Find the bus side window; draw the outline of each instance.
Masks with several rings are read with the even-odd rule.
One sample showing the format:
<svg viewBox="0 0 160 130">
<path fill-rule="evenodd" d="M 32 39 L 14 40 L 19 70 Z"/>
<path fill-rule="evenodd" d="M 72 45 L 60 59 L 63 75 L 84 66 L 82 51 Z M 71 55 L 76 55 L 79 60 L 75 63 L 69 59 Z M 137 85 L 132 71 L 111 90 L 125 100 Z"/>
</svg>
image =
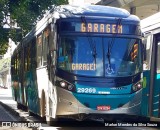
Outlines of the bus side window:
<svg viewBox="0 0 160 130">
<path fill-rule="evenodd" d="M 42 35 L 39 35 L 36 40 L 37 54 L 37 67 L 41 67 L 41 66 L 42 62 L 41 64 L 42 60 L 41 56 L 42 52 Z"/>
<path fill-rule="evenodd" d="M 38 66 L 37 65 L 36 62 L 37 64 L 36 59 L 36 39 L 34 39 L 32 40 L 31 49 L 31 53 L 30 51 L 31 55 L 31 68 L 34 69 Z"/>
<path fill-rule="evenodd" d="M 13 75 L 14 71 L 14 66 L 13 68 L 14 64 L 14 58 L 15 57 L 11 58 L 11 75 Z"/>
<path fill-rule="evenodd" d="M 143 59 L 144 57 L 143 61 L 144 60 L 143 64 L 143 68 L 144 70 L 148 70 L 150 68 L 149 63 L 150 65 L 151 56 L 150 58 L 151 54 L 151 35 L 148 36 L 143 39 L 143 49 L 144 53 L 143 51 L 144 56 Z"/>
<path fill-rule="evenodd" d="M 57 49 L 56 51 L 57 42 L 57 38 L 56 25 L 55 24 L 51 24 L 50 27 L 50 31 L 48 39 L 49 44 L 47 45 L 49 45 L 48 49 L 49 47 L 48 57 L 48 61 L 51 65 L 55 66 L 56 62 L 56 53 Z"/>
<path fill-rule="evenodd" d="M 24 48 L 24 71 L 29 71 L 31 67 L 31 58 L 30 60 L 31 56 L 30 52 L 31 54 L 30 49 L 30 45 L 28 45 L 28 46 Z"/>
<path fill-rule="evenodd" d="M 27 48 L 25 46 L 24 51 L 24 70 L 26 73 L 27 69 L 27 54 L 28 56 L 27 52 Z"/>
<path fill-rule="evenodd" d="M 29 44 L 27 48 L 27 54 L 28 52 L 27 59 L 27 70 L 29 71 L 31 67 L 31 44 Z"/>
<path fill-rule="evenodd" d="M 14 57 L 14 75 L 16 75 L 16 54 Z"/>
<path fill-rule="evenodd" d="M 15 57 L 14 67 L 15 73 L 14 73 L 16 76 L 17 72 L 17 53 Z"/>
<path fill-rule="evenodd" d="M 21 52 L 20 51 L 17 55 L 17 75 L 21 74 L 20 73 L 20 66 L 21 58 L 20 60 L 21 56 Z"/>
<path fill-rule="evenodd" d="M 15 75 L 15 63 L 16 59 L 14 54 L 12 62 L 11 65 L 12 63 L 11 71 L 12 75 Z"/>
<path fill-rule="evenodd" d="M 49 38 L 49 34 L 50 32 L 49 27 L 47 28 L 46 29 L 43 33 L 43 52 L 42 56 L 43 66 L 46 66 L 47 64 L 47 58 L 48 50 Z"/>
</svg>

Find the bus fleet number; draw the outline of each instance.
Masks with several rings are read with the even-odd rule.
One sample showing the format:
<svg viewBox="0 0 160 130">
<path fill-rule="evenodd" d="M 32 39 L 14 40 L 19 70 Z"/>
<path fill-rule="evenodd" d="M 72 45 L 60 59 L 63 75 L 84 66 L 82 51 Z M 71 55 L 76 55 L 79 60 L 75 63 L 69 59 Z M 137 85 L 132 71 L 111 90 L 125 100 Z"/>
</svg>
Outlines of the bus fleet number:
<svg viewBox="0 0 160 130">
<path fill-rule="evenodd" d="M 77 91 L 79 93 L 96 93 L 96 89 L 94 88 L 78 88 Z"/>
</svg>

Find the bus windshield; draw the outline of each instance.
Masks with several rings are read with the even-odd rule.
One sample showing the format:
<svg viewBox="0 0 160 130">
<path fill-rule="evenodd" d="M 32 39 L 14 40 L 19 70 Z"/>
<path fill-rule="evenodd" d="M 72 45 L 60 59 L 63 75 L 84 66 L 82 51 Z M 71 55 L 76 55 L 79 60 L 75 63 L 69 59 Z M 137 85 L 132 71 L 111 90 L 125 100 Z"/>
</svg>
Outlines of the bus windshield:
<svg viewBox="0 0 160 130">
<path fill-rule="evenodd" d="M 62 69 L 69 72 L 77 75 L 88 76 L 95 76 L 116 77 L 121 77 L 133 75 L 137 74 L 137 73 L 142 71 L 141 47 L 139 39 L 125 38 L 119 38 L 115 37 L 114 39 L 109 37 L 94 37 L 88 36 L 84 37 L 80 36 L 68 36 L 66 37 L 61 37 L 60 42 L 58 46 L 59 47 L 58 58 L 58 68 Z M 109 50 L 110 55 L 108 58 L 108 51 Z"/>
</svg>

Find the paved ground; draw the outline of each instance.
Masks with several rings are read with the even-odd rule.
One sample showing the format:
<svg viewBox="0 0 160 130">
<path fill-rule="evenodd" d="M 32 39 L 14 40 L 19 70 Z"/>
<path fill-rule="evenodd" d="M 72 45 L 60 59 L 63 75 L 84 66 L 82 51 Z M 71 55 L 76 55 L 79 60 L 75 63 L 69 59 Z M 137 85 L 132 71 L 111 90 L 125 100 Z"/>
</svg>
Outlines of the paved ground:
<svg viewBox="0 0 160 130">
<path fill-rule="evenodd" d="M 14 109 L 17 109 L 17 103 L 13 100 L 12 96 L 12 92 L 11 89 L 6 89 L 0 88 L 0 102 L 3 102 L 1 103 L 6 104 L 10 107 Z"/>
<path fill-rule="evenodd" d="M 30 116 L 30 120 L 29 119 L 29 113 L 26 111 L 22 111 L 24 110 L 17 109 L 17 105 L 16 101 L 14 101 L 12 97 L 12 93 L 11 89 L 0 89 L 0 105 L 1 105 L 7 110 L 11 113 L 12 113 L 12 115 L 18 116 L 20 117 L 20 121 L 28 121 L 32 121 L 33 119 L 32 120 Z"/>
<path fill-rule="evenodd" d="M 23 119 L 19 116 L 16 102 L 13 100 L 12 96 L 11 89 L 6 89 L 0 88 L 0 122 L 1 120 L 0 125 L 0 130 L 32 130 L 31 128 L 25 127 L 17 127 L 18 122 L 22 120 Z"/>
<path fill-rule="evenodd" d="M 28 112 L 26 111 L 22 111 L 24 110 L 17 109 L 17 105 L 16 101 L 14 101 L 12 97 L 12 93 L 11 89 L 8 89 L 0 88 L 0 126 L 2 126 L 2 125 L 1 121 L 8 122 L 13 121 L 12 124 L 13 126 L 13 122 L 18 123 L 19 121 L 22 122 L 21 124 L 23 124 L 24 121 L 26 124 L 26 120 L 28 122 L 38 122 L 38 123 L 42 121 L 37 117 L 31 116 L 30 116 Z M 4 128 L 0 127 L 0 130 L 31 130 L 31 128 L 29 129 L 26 127 L 13 127 L 11 128 L 12 127 L 7 128 L 9 127 Z M 39 124 L 43 127 L 50 127 L 47 124 L 43 123 Z M 32 130 L 37 130 L 37 128 L 32 128 Z M 51 127 L 52 129 L 53 130 L 56 128 Z"/>
<path fill-rule="evenodd" d="M 15 121 L 15 118 L 6 111 L 2 105 L 0 105 L 0 121 Z M 17 121 L 17 120 L 16 119 L 16 121 Z"/>
<path fill-rule="evenodd" d="M 14 121 L 12 117 L 9 118 L 7 113 L 5 112 L 8 112 L 4 109 L 9 109 L 9 107 L 15 110 L 17 109 L 17 105 L 15 101 L 13 100 L 12 96 L 11 89 L 6 89 L 0 88 L 0 111 L 1 109 L 0 114 L 1 115 L 3 116 L 0 116 L 0 121 L 6 120 L 7 122 L 7 120 L 10 121 Z"/>
</svg>

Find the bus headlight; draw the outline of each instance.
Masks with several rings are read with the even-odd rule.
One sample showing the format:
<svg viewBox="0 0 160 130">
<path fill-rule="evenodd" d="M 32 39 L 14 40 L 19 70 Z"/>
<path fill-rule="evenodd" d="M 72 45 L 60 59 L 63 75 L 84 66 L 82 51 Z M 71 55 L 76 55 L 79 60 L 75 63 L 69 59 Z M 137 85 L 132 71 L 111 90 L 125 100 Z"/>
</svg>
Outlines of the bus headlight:
<svg viewBox="0 0 160 130">
<path fill-rule="evenodd" d="M 67 85 L 68 84 L 63 81 L 61 81 L 60 84 L 61 87 L 64 88 L 67 86 Z"/>
<path fill-rule="evenodd" d="M 140 81 L 138 82 L 132 86 L 132 92 L 135 92 L 141 89 L 142 87 L 142 82 Z"/>
<path fill-rule="evenodd" d="M 70 91 L 75 92 L 76 88 L 75 90 L 75 86 L 67 81 L 64 80 L 60 78 L 56 78 L 59 80 L 56 81 L 56 85 L 62 88 Z"/>
</svg>

